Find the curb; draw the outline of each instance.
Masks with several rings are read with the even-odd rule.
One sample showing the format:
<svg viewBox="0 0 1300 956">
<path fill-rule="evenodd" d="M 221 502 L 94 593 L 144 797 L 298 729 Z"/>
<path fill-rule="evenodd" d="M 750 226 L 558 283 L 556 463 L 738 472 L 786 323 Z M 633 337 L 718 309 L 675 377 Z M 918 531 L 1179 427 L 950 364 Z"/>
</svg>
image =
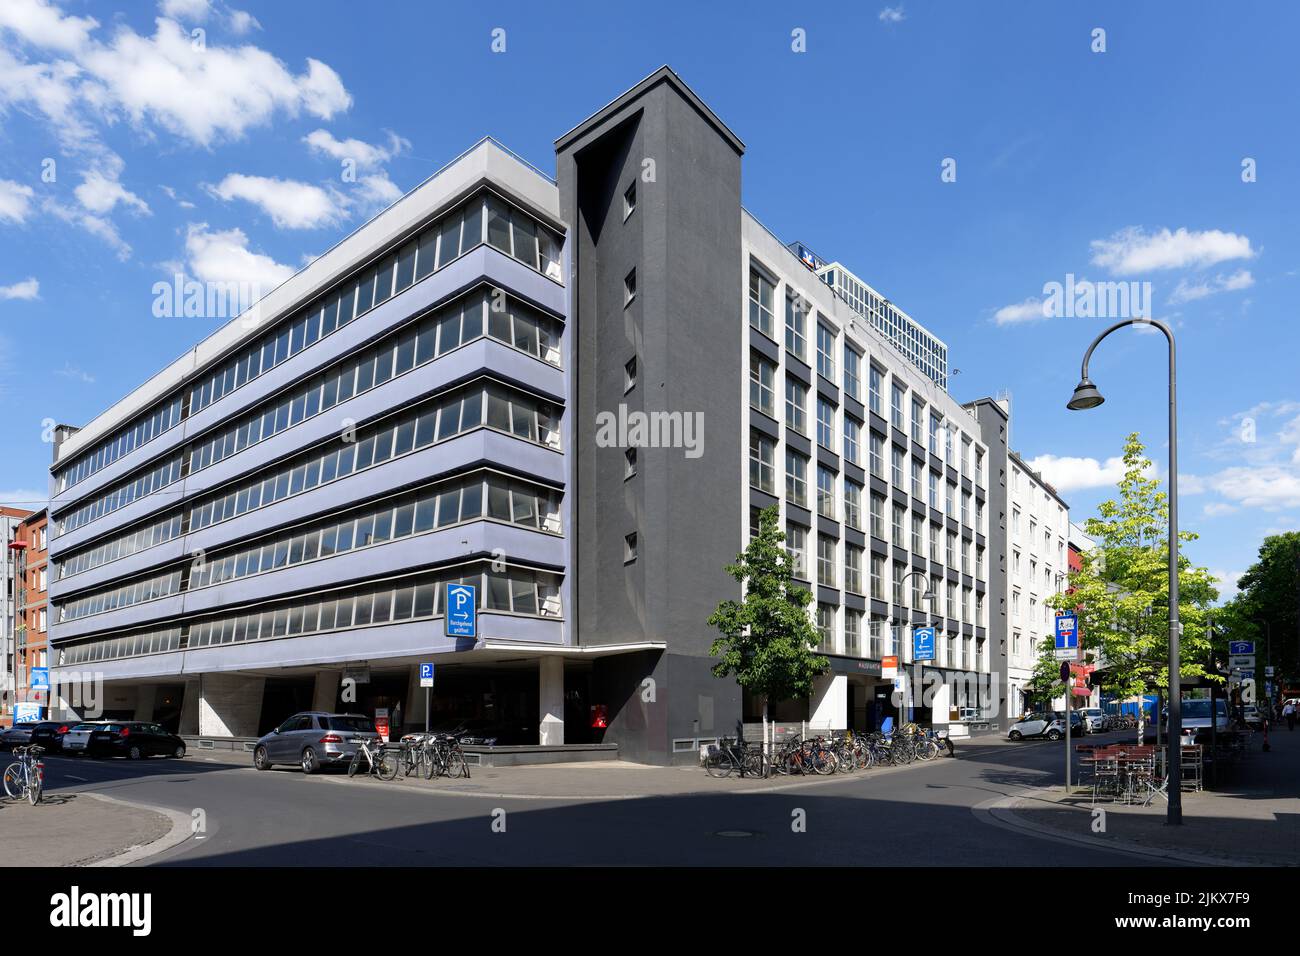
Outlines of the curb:
<svg viewBox="0 0 1300 956">
<path fill-rule="evenodd" d="M 83 865 L 89 868 L 121 867 L 139 862 L 177 846 L 192 837 L 192 826 L 190 817 L 177 811 L 162 807 L 134 802 L 89 791 L 83 791 L 78 795 L 134 809 L 151 811 L 167 817 L 171 822 L 171 828 L 167 833 L 152 842 L 128 847 L 108 857 Z"/>
<path fill-rule="evenodd" d="M 1053 792 L 1040 787 L 1007 795 L 991 798 L 971 808 L 973 814 L 982 822 L 1008 830 L 1062 843 L 1106 851 L 1123 853 L 1150 859 L 1206 867 L 1253 867 L 1265 864 L 1192 852 L 1145 846 L 1121 840 L 1073 834 L 1054 828 L 1028 821 L 1015 814 L 1016 807 L 1043 794 Z"/>
</svg>

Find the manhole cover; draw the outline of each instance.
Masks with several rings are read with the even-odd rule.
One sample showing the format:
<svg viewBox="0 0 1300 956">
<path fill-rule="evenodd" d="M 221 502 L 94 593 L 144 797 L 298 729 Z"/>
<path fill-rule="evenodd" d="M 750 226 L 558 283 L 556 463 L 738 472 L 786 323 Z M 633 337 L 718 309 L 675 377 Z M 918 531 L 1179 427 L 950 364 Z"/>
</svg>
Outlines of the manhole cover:
<svg viewBox="0 0 1300 956">
<path fill-rule="evenodd" d="M 735 830 L 726 830 L 718 831 L 714 834 L 721 837 L 736 838 L 742 838 L 753 837 L 758 835 L 755 831 L 741 830 L 737 829 Z"/>
</svg>

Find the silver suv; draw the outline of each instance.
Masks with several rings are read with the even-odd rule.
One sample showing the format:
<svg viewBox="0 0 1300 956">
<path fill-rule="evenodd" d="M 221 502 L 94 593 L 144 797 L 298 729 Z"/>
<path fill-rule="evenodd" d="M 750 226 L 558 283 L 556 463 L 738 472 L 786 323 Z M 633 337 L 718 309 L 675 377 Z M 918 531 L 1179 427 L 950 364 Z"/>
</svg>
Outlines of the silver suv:
<svg viewBox="0 0 1300 956">
<path fill-rule="evenodd" d="M 333 714 L 322 712 L 301 712 L 290 717 L 277 728 L 259 739 L 253 751 L 253 763 L 257 770 L 266 770 L 275 765 L 298 764 L 304 773 L 312 774 L 325 765 L 345 765 L 350 762 L 361 740 L 379 740 L 379 735 L 371 718 L 357 714 Z"/>
</svg>

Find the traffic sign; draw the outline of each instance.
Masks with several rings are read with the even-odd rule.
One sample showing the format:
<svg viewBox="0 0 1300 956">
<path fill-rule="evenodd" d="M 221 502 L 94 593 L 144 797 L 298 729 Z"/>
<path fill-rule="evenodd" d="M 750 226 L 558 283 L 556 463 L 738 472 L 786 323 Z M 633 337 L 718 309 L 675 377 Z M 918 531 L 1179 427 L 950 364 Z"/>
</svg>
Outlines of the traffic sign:
<svg viewBox="0 0 1300 956">
<path fill-rule="evenodd" d="M 1229 655 L 1253 655 L 1255 651 L 1254 643 L 1250 641 L 1231 641 L 1229 644 Z"/>
<path fill-rule="evenodd" d="M 450 582 L 445 585 L 445 632 L 447 636 L 477 638 L 477 587 L 473 585 Z"/>
<path fill-rule="evenodd" d="M 35 667 L 31 669 L 30 685 L 31 689 L 41 688 L 48 689 L 50 685 L 49 680 L 49 669 L 46 667 Z"/>
<path fill-rule="evenodd" d="M 897 678 L 898 666 L 898 658 L 896 655 L 882 656 L 881 663 L 881 673 L 882 679 L 888 680 Z"/>
<path fill-rule="evenodd" d="M 1239 668 L 1244 669 L 1254 669 L 1256 664 L 1256 656 L 1253 654 L 1239 655 L 1230 656 L 1229 661 L 1229 667 L 1235 669 Z"/>
<path fill-rule="evenodd" d="M 914 628 L 913 635 L 913 661 L 933 661 L 935 657 L 935 627 L 930 627 Z"/>
<path fill-rule="evenodd" d="M 1078 644 L 1078 628 L 1077 615 L 1072 612 L 1062 612 L 1055 615 L 1055 658 L 1061 660 L 1072 660 L 1077 658 Z"/>
<path fill-rule="evenodd" d="M 434 686 L 435 672 L 435 665 L 431 662 L 424 662 L 419 665 L 420 688 L 431 688 Z"/>
</svg>

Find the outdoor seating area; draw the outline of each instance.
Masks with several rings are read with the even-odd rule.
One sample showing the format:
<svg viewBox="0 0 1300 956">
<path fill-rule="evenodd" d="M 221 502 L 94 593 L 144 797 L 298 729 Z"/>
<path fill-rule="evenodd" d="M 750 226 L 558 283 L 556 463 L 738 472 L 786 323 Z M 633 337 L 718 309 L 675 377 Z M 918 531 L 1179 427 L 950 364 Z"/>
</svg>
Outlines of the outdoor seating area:
<svg viewBox="0 0 1300 956">
<path fill-rule="evenodd" d="M 1112 744 L 1103 746 L 1080 745 L 1077 749 L 1085 785 L 1090 785 L 1093 805 L 1100 799 L 1123 804 L 1148 806 L 1157 796 L 1167 801 L 1168 775 L 1165 771 L 1167 750 L 1149 745 Z M 1181 747 L 1181 789 L 1185 791 L 1201 791 L 1204 785 L 1204 749 L 1200 744 Z"/>
</svg>

